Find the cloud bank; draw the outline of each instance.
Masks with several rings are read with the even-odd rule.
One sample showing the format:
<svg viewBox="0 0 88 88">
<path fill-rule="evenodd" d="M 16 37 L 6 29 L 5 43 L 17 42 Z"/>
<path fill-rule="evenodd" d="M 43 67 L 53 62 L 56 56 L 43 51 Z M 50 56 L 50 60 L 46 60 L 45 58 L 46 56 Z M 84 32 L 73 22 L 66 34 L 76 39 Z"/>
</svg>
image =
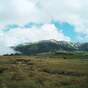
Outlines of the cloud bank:
<svg viewBox="0 0 88 88">
<path fill-rule="evenodd" d="M 7 32 L 2 35 L 1 38 L 2 36 L 5 42 L 6 42 L 7 46 L 13 46 L 19 44 L 21 44 L 27 42 L 33 42 L 43 40 L 55 39 L 59 41 L 63 40 L 64 42 L 64 40 L 69 41 L 70 41 L 70 38 L 64 35 L 61 29 L 59 32 L 58 30 L 55 26 L 54 24 L 47 24 L 37 27 L 38 26 L 33 26 L 30 28 L 19 28 L 11 29 Z"/>
<path fill-rule="evenodd" d="M 70 24 L 74 26 L 75 33 L 76 32 L 77 32 L 79 37 L 77 38 L 80 40 L 88 41 L 88 4 L 87 6 L 88 1 L 86 0 L 47 0 L 49 1 L 45 0 L 0 0 L 0 43 L 2 44 L 1 46 L 5 47 L 5 48 L 9 46 L 16 45 L 22 43 L 28 42 L 32 42 L 40 40 L 49 39 L 64 40 L 68 41 L 72 40 L 68 37 L 70 36 L 65 36 L 61 30 L 57 30 L 57 28 L 53 25 L 55 24 L 51 24 L 53 20 L 55 22 L 63 23 L 65 22 Z M 14 25 L 12 24 L 18 25 L 18 27 L 13 29 L 13 28 L 8 29 L 10 30 L 4 31 L 3 32 L 3 27 L 5 30 L 5 27 L 9 25 Z M 32 27 L 28 28 L 24 28 L 24 24 L 25 25 L 29 23 L 30 25 L 30 23 L 39 24 L 44 24 L 40 26 L 37 26 L 33 25 Z M 8 51 L 4 49 L 0 49 L 0 52 L 4 52 L 2 50 Z M 80 36 L 83 35 L 84 35 L 84 37 Z M 2 39 L 3 37 L 3 41 Z M 4 42 L 5 41 L 7 42 Z"/>
<path fill-rule="evenodd" d="M 4 41 L 1 35 L 0 38 L 0 55 L 7 54 L 15 54 L 16 52 L 12 49 L 8 47 L 5 41 L 5 39 Z M 2 39 L 1 40 L 1 38 L 2 38 Z"/>
</svg>

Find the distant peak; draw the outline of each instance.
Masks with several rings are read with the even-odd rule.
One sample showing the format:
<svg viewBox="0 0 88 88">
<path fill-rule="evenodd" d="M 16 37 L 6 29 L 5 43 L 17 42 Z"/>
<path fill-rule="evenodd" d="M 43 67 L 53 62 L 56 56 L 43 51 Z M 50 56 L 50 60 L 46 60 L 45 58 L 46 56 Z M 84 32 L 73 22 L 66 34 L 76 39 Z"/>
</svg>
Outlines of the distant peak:
<svg viewBox="0 0 88 88">
<path fill-rule="evenodd" d="M 58 42 L 58 41 L 54 39 L 50 39 L 47 41 L 54 42 Z"/>
</svg>

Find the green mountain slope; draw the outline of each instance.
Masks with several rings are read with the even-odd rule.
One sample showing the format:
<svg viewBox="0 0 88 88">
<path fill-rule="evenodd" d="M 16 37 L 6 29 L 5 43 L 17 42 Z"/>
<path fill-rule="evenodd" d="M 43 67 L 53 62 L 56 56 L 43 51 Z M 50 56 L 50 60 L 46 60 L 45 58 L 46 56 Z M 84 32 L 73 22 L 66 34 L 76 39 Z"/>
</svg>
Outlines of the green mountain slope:
<svg viewBox="0 0 88 88">
<path fill-rule="evenodd" d="M 15 48 L 16 51 L 19 51 L 23 54 L 33 54 L 37 53 L 50 52 L 61 50 L 72 51 L 77 50 L 77 48 L 74 44 L 74 43 L 63 41 L 58 41 L 51 39 L 53 40 L 46 40 L 38 42 L 26 44 L 20 45 Z"/>
<path fill-rule="evenodd" d="M 79 46 L 79 50 L 84 51 L 88 51 L 88 43 L 84 43 Z"/>
</svg>

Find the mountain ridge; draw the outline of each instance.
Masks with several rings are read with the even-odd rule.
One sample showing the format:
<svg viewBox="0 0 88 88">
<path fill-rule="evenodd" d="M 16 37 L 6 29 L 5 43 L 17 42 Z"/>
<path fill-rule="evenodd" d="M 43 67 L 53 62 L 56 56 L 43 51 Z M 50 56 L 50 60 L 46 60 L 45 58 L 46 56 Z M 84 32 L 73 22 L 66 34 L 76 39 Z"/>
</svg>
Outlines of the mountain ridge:
<svg viewBox="0 0 88 88">
<path fill-rule="evenodd" d="M 88 43 L 76 43 L 65 41 L 58 41 L 54 39 L 49 39 L 51 40 L 44 40 L 35 42 L 27 43 L 19 45 L 14 48 L 15 50 L 21 52 L 23 54 L 32 54 L 39 53 L 48 52 L 52 52 L 61 50 L 68 51 L 88 51 Z"/>
</svg>

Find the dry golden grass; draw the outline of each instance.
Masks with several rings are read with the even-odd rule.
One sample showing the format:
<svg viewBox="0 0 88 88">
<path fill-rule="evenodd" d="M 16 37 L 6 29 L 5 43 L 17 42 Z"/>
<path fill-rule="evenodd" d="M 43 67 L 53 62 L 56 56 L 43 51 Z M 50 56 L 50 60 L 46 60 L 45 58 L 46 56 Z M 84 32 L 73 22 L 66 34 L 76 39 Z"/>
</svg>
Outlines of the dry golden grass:
<svg viewBox="0 0 88 88">
<path fill-rule="evenodd" d="M 35 56 L 0 56 L 0 88 L 88 88 L 88 59 L 69 59 L 53 58 L 42 58 Z"/>
</svg>

